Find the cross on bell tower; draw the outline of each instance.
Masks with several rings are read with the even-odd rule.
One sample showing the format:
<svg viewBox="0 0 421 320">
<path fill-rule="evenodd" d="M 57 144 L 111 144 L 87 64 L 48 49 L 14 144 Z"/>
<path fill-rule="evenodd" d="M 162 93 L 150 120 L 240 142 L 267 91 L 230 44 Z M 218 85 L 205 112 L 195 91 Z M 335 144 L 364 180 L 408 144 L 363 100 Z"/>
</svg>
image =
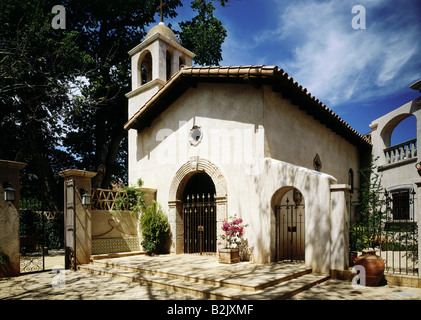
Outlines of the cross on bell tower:
<svg viewBox="0 0 421 320">
<path fill-rule="evenodd" d="M 146 102 L 164 86 L 169 79 L 179 71 L 182 66 L 191 66 L 194 53 L 181 46 L 178 39 L 172 30 L 163 23 L 163 8 L 168 4 L 164 0 L 160 0 L 160 6 L 155 10 L 160 13 L 161 22 L 150 30 L 146 35 L 143 41 L 128 52 L 131 57 L 132 91 L 127 94 L 129 101 L 129 118 L 133 116 Z"/>
<path fill-rule="evenodd" d="M 168 4 L 166 3 L 168 2 L 164 2 L 163 4 L 162 0 L 160 0 L 160 5 L 157 9 L 156 12 L 160 12 L 160 22 L 163 23 L 163 7 Z"/>
</svg>

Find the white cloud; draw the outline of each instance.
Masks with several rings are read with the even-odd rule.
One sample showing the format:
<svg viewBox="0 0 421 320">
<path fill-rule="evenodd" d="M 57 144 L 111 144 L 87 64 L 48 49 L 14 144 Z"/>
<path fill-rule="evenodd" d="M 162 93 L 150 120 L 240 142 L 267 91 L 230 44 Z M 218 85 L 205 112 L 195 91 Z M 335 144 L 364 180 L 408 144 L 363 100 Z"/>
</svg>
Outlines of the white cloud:
<svg viewBox="0 0 421 320">
<path fill-rule="evenodd" d="M 352 7 L 337 1 L 324 2 L 304 1 L 293 1 L 287 8 L 283 7 L 279 14 L 281 18 L 278 27 L 266 33 L 266 37 L 260 41 L 279 41 L 291 51 L 291 57 L 281 62 L 280 66 L 315 96 L 330 106 L 334 106 L 352 100 L 361 100 L 376 96 L 388 88 L 387 93 L 390 94 L 396 82 L 412 76 L 416 77 L 414 70 L 410 75 L 401 75 L 403 68 L 413 59 L 420 46 L 418 27 L 407 28 L 401 19 L 403 15 L 395 12 L 388 7 L 388 16 L 376 17 L 369 14 L 376 10 L 374 4 L 382 6 L 382 2 L 372 2 L 370 8 L 367 4 L 367 30 L 354 30 L 351 25 L 352 19 L 355 15 L 350 11 Z"/>
</svg>

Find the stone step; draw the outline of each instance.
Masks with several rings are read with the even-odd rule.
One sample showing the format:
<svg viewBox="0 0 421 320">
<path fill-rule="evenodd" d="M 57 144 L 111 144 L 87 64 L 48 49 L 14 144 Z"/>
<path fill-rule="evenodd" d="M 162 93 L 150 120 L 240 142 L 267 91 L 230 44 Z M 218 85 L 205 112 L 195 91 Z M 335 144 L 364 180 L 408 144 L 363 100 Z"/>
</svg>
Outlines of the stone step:
<svg viewBox="0 0 421 320">
<path fill-rule="evenodd" d="M 93 261 L 93 265 L 124 270 L 132 272 L 172 279 L 211 285 L 217 287 L 224 287 L 253 292 L 264 289 L 295 278 L 311 273 L 313 269 L 303 266 L 299 266 L 293 269 L 287 268 L 284 270 L 271 273 L 258 274 L 258 277 L 251 277 L 249 272 L 243 274 L 239 273 L 235 275 L 230 275 L 229 277 L 209 274 L 202 274 L 193 270 L 176 270 L 170 267 L 160 267 L 159 269 L 139 264 L 122 263 L 110 258 L 109 260 L 97 260 Z"/>
<path fill-rule="evenodd" d="M 237 300 L 248 299 L 259 300 L 286 299 L 291 297 L 296 294 L 328 279 L 328 275 L 305 274 L 262 289 L 253 292 L 244 290 L 238 287 L 236 288 L 231 287 L 214 285 L 196 281 L 189 281 L 177 278 L 169 278 L 163 275 L 155 275 L 133 271 L 96 264 L 80 265 L 80 270 L 96 274 L 105 275 L 122 278 L 128 281 L 137 282 L 143 285 L 148 285 L 168 290 L 195 295 L 207 299 L 224 300 L 228 300 L 232 299 Z"/>
<path fill-rule="evenodd" d="M 302 276 L 301 276 L 279 284 L 265 289 L 257 293 L 253 294 L 244 294 L 239 297 L 240 299 L 255 300 L 283 300 L 288 299 L 297 294 L 321 283 L 330 279 L 330 276 L 325 274 L 307 274 Z"/>
</svg>

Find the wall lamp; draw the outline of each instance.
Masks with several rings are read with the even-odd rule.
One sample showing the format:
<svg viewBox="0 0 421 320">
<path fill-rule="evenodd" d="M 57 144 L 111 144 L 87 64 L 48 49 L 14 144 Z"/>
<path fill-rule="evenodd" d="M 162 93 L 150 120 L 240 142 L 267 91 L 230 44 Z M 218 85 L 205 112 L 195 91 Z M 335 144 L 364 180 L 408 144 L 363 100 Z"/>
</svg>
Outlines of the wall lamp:
<svg viewBox="0 0 421 320">
<path fill-rule="evenodd" d="M 15 201 L 15 194 L 16 190 L 11 187 L 10 183 L 6 183 L 8 184 L 5 184 L 4 193 L 4 200 L 7 201 Z"/>
<path fill-rule="evenodd" d="M 82 203 L 82 205 L 86 207 L 90 205 L 91 203 L 91 194 L 88 193 L 87 190 L 81 189 L 80 191 Z"/>
</svg>

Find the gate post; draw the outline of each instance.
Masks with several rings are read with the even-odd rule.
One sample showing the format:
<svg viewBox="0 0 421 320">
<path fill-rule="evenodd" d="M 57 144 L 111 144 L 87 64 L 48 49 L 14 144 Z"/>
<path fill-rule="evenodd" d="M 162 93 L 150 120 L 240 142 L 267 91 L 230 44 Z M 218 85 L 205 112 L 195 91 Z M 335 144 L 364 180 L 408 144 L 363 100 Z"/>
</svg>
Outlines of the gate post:
<svg viewBox="0 0 421 320">
<path fill-rule="evenodd" d="M 351 188 L 348 184 L 336 184 L 330 186 L 331 198 L 331 210 L 330 214 L 331 228 L 331 259 L 330 268 L 332 277 L 337 278 L 342 278 L 344 275 L 344 271 L 348 269 L 349 265 L 349 220 L 348 207 L 347 205 L 348 193 Z"/>
<path fill-rule="evenodd" d="M 216 234 L 217 248 L 217 254 L 219 253 L 219 249 L 225 248 L 223 244 L 219 245 L 218 246 L 219 241 L 218 240 L 223 233 L 222 228 L 223 221 L 228 218 L 226 209 L 227 205 L 227 197 L 225 196 L 217 196 L 215 197 L 216 207 L 216 226 L 217 230 Z"/>
<path fill-rule="evenodd" d="M 172 237 L 170 251 L 171 253 L 180 254 L 184 253 L 184 234 L 183 215 L 182 210 L 183 212 L 183 202 L 180 200 L 173 201 L 168 202 L 169 209 L 168 218 L 170 226 L 171 234 Z"/>
<path fill-rule="evenodd" d="M 85 264 L 90 262 L 90 258 L 92 251 L 91 215 L 90 207 L 84 207 L 82 204 L 82 192 L 92 193 L 91 180 L 96 174 L 95 172 L 91 172 L 73 169 L 68 169 L 59 173 L 64 179 L 65 191 L 64 210 L 66 253 L 68 252 L 73 255 L 74 262 L 73 268 L 75 268 L 77 264 Z M 66 257 L 67 262 L 68 257 Z"/>
<path fill-rule="evenodd" d="M 3 276 L 16 276 L 20 275 L 20 234 L 19 230 L 20 226 L 19 202 L 20 196 L 20 170 L 26 166 L 26 163 L 17 162 L 4 160 L 0 160 L 0 251 L 7 255 L 8 261 L 1 267 L 0 265 L 0 278 Z M 4 189 L 11 186 L 15 191 L 15 197 L 14 201 L 5 201 Z"/>
</svg>

